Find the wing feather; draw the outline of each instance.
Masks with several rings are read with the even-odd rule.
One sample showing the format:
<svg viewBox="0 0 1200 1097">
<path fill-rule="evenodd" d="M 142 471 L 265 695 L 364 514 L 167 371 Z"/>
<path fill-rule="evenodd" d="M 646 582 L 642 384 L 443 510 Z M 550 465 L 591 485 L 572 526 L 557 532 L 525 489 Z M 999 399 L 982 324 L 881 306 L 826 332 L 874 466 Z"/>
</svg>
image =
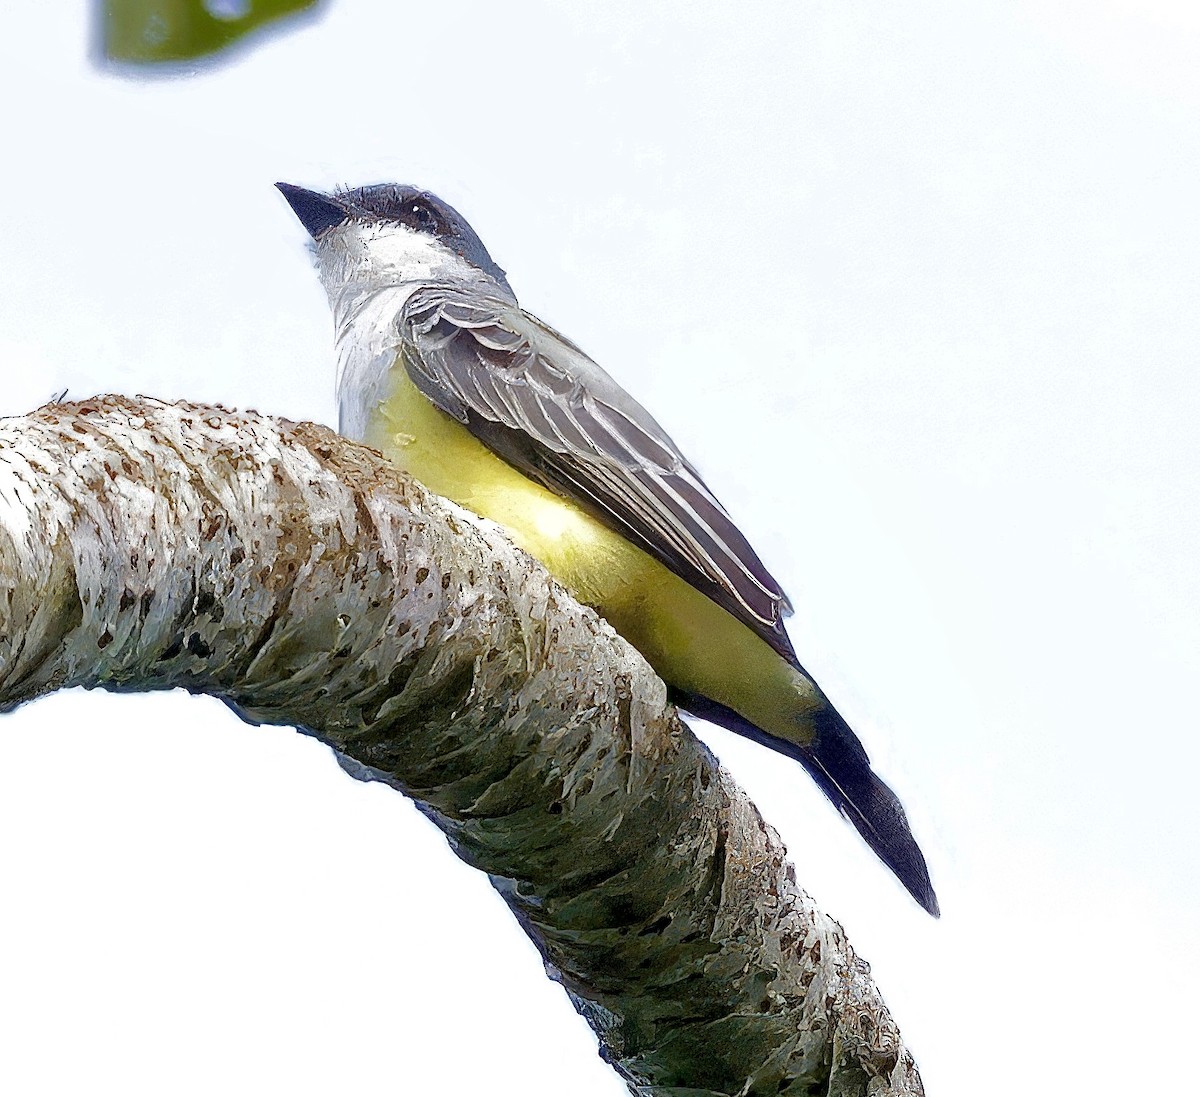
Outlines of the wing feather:
<svg viewBox="0 0 1200 1097">
<path fill-rule="evenodd" d="M 714 495 L 657 422 L 582 351 L 509 300 L 446 286 L 430 286 L 410 296 L 400 320 L 400 349 L 405 368 L 422 393 L 445 412 L 456 417 L 493 450 L 523 472 L 573 501 L 638 545 L 747 625 L 792 663 L 797 661 L 781 621 L 788 608 L 786 597 Z"/>
</svg>

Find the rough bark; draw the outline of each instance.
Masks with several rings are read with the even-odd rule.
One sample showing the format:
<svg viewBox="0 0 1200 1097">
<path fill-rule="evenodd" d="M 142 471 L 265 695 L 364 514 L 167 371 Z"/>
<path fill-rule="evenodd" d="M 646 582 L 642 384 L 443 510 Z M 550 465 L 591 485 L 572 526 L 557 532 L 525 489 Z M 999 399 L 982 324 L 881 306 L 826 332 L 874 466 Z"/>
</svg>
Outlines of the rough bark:
<svg viewBox="0 0 1200 1097">
<path fill-rule="evenodd" d="M 390 783 L 416 800 L 460 857 L 489 876 L 597 1036 L 602 1054 L 641 1095 L 921 1094 L 919 1074 L 862 960 L 796 883 L 779 837 L 666 703 L 665 688 L 637 653 L 497 531 L 391 470 L 378 455 L 319 427 L 204 406 L 104 397 L 0 422 L 0 705 L 5 709 L 69 684 L 131 691 L 180 687 L 219 696 L 250 720 L 299 726 L 328 742 L 351 773 Z"/>
</svg>

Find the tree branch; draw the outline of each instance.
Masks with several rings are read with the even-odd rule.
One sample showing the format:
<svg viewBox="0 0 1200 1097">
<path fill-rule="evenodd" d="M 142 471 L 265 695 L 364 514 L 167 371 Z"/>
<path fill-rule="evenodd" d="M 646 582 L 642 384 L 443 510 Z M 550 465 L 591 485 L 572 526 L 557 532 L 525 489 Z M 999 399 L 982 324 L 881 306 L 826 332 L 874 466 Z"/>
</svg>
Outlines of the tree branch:
<svg viewBox="0 0 1200 1097">
<path fill-rule="evenodd" d="M 779 837 L 666 703 L 665 688 L 637 653 L 592 612 L 580 606 L 497 530 L 404 478 L 375 454 L 322 428 L 210 407 L 108 396 L 0 422 L 0 705 L 5 709 L 64 685 L 140 690 L 180 687 L 221 697 L 249 720 L 299 726 L 327 742 L 354 776 L 386 781 L 414 798 L 464 860 L 487 873 L 601 1042 L 601 1052 L 636 1093 L 652 1097 L 806 1094 L 921 1094 L 920 1077 L 874 984 L 837 923 L 817 911 L 796 882 Z"/>
</svg>

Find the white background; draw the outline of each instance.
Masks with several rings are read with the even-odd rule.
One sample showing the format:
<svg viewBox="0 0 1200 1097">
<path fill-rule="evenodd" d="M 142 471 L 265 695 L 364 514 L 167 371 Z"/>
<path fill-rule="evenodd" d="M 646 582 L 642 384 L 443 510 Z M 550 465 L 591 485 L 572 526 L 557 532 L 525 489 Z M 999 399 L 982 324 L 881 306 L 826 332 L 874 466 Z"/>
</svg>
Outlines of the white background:
<svg viewBox="0 0 1200 1097">
<path fill-rule="evenodd" d="M 653 410 L 704 471 L 798 605 L 791 636 L 907 804 L 946 912 L 937 923 L 918 910 L 794 765 L 717 731 L 704 735 L 784 836 L 803 881 L 869 959 L 934 1094 L 1183 1092 L 1194 1075 L 1200 820 L 1196 797 L 1200 602 L 1196 424 L 1200 411 L 1200 18 L 1186 2 L 653 3 L 331 3 L 327 17 L 188 79 L 128 80 L 89 67 L 84 5 L 22 1 L 0 14 L 4 176 L 0 182 L 0 411 L 20 414 L 62 388 L 188 397 L 333 423 L 331 329 L 299 226 L 271 183 L 419 182 L 454 203 L 477 227 L 527 307 L 573 337 Z M 622 1087 L 500 902 L 399 795 L 349 781 L 324 749 L 286 729 L 250 729 L 207 698 L 52 696 L 0 721 L 0 1091 L 9 1094 L 507 1094 L 617 1097 Z"/>
</svg>

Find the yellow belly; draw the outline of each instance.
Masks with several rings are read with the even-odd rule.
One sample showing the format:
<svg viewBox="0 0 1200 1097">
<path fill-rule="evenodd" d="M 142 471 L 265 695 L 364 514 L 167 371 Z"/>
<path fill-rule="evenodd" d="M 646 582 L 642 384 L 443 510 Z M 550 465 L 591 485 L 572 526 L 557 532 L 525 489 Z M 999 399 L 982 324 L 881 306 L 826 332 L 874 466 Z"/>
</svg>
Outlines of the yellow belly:
<svg viewBox="0 0 1200 1097">
<path fill-rule="evenodd" d="M 581 602 L 592 606 L 638 649 L 668 684 L 721 703 L 770 733 L 802 743 L 809 737 L 805 716 L 824 703 L 814 686 L 752 631 L 660 563 L 566 499 L 533 482 L 489 450 L 457 421 L 439 410 L 418 391 L 401 368 L 394 369 L 394 392 L 369 418 L 365 441 L 435 492 L 504 527 L 516 544 L 541 561 Z"/>
</svg>

